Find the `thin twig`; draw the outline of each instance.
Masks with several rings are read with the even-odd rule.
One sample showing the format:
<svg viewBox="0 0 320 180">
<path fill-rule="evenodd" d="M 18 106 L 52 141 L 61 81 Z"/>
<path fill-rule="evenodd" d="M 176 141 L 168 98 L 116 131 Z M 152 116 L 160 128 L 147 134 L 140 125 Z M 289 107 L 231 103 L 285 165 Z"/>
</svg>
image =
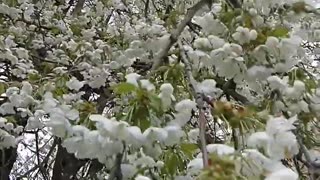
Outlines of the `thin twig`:
<svg viewBox="0 0 320 180">
<path fill-rule="evenodd" d="M 192 73 L 192 69 L 190 63 L 187 58 L 181 42 L 179 40 L 178 43 L 181 53 L 182 60 L 185 65 L 185 69 L 186 71 L 187 77 L 191 85 L 194 92 L 193 93 L 196 98 L 196 102 L 199 109 L 199 135 L 200 139 L 201 147 L 203 158 L 203 166 L 206 167 L 208 166 L 208 155 L 206 147 L 206 140 L 205 136 L 206 128 L 207 121 L 206 123 L 205 113 L 203 109 L 204 107 L 204 103 L 203 96 L 199 89 L 198 90 L 197 82 L 194 78 Z"/>
<path fill-rule="evenodd" d="M 156 57 L 154 61 L 151 69 L 151 73 L 152 73 L 160 66 L 163 59 L 168 53 L 171 47 L 175 44 L 178 39 L 178 38 L 186 26 L 187 26 L 188 22 L 191 22 L 192 19 L 198 10 L 200 10 L 204 5 L 209 4 L 213 0 L 201 0 L 189 9 L 188 10 L 185 17 L 184 18 L 177 27 L 170 35 L 170 38 L 168 43 L 167 44 L 160 52 Z"/>
</svg>

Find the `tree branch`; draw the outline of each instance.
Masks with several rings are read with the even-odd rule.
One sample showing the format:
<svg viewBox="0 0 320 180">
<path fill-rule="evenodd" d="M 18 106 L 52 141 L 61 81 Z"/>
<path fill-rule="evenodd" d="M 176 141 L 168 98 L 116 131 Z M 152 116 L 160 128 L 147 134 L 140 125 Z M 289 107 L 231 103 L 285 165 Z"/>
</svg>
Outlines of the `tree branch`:
<svg viewBox="0 0 320 180">
<path fill-rule="evenodd" d="M 40 166 L 42 167 L 46 164 L 47 164 L 49 160 L 51 155 L 54 151 L 55 148 L 58 142 L 57 138 L 55 138 L 51 147 L 48 153 L 41 163 L 42 164 L 38 164 L 36 165 L 32 168 L 22 175 L 18 177 L 17 176 L 17 180 L 19 180 L 26 177 L 32 172 L 39 168 Z"/>
<path fill-rule="evenodd" d="M 203 166 L 206 167 L 208 166 L 208 153 L 206 147 L 206 124 L 207 124 L 205 116 L 205 112 L 203 111 L 204 105 L 203 95 L 198 88 L 197 83 L 197 82 L 194 78 L 192 73 L 192 69 L 190 63 L 187 58 L 181 42 L 179 40 L 178 43 L 181 53 L 182 60 L 185 65 L 185 67 L 186 73 L 193 90 L 194 97 L 196 97 L 197 107 L 198 105 L 199 111 L 199 134 L 201 146 L 202 153 L 203 159 Z"/>
<path fill-rule="evenodd" d="M 78 1 L 72 13 L 74 15 L 78 15 L 81 11 L 82 10 L 85 3 L 85 0 L 78 0 Z"/>
<path fill-rule="evenodd" d="M 144 11 L 144 15 L 146 20 L 148 19 L 148 12 L 150 0 L 146 0 L 145 5 Z"/>
<path fill-rule="evenodd" d="M 153 63 L 151 70 L 151 72 L 155 71 L 161 64 L 162 61 L 165 56 L 167 56 L 168 52 L 173 45 L 175 44 L 179 37 L 182 32 L 189 22 L 191 22 L 192 19 L 198 10 L 200 10 L 204 5 L 209 4 L 213 1 L 211 0 L 201 0 L 189 9 L 188 10 L 185 17 L 184 18 L 180 23 L 177 28 L 170 34 L 170 38 L 168 43 L 156 57 Z"/>
<path fill-rule="evenodd" d="M 121 171 L 121 167 L 123 155 L 125 151 L 125 146 L 124 144 L 124 148 L 122 153 L 119 153 L 116 155 L 115 164 L 110 173 L 110 175 L 108 179 L 109 180 L 122 180 L 123 178 L 122 172 Z"/>
<path fill-rule="evenodd" d="M 296 133 L 296 137 L 300 148 L 300 150 L 304 156 L 306 161 L 306 162 L 303 163 L 307 166 L 310 175 L 310 179 L 312 180 L 314 180 L 316 179 L 316 175 L 320 175 L 320 163 L 313 161 L 310 156 L 309 152 L 305 145 L 304 146 L 303 140 L 299 133 Z"/>
<path fill-rule="evenodd" d="M 239 101 L 243 104 L 245 105 L 249 105 L 251 104 L 249 100 L 244 96 L 235 91 L 236 87 L 236 85 L 234 81 L 232 80 L 234 79 L 231 79 L 227 81 L 222 87 L 223 92 L 227 95 L 231 96 L 232 97 L 237 101 Z"/>
</svg>

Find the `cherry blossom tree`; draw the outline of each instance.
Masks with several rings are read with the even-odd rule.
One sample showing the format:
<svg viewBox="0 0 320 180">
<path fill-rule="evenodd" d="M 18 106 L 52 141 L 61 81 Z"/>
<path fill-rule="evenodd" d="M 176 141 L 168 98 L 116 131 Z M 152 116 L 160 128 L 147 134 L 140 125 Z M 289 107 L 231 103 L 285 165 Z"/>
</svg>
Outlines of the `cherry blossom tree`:
<svg viewBox="0 0 320 180">
<path fill-rule="evenodd" d="M 160 0 L 42 0 L 2 0 L 0 6 L 0 139 L 1 163 L 0 174 L 1 180 L 16 179 L 66 180 L 73 179 L 134 179 L 138 180 L 159 179 L 255 179 L 278 180 L 317 179 L 320 175 L 319 147 L 320 131 L 319 115 L 320 107 L 319 68 L 320 15 L 319 2 L 308 0 Z"/>
</svg>

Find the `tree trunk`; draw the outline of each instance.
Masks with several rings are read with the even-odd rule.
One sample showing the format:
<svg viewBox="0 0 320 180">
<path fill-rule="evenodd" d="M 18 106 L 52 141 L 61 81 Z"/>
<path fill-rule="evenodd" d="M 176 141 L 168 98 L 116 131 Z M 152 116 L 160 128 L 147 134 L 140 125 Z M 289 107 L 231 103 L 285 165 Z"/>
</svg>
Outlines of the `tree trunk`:
<svg viewBox="0 0 320 180">
<path fill-rule="evenodd" d="M 15 148 L 8 148 L 10 149 L 0 150 L 1 155 L 0 162 L 0 180 L 10 180 L 10 175 L 12 167 L 16 160 L 17 156 L 17 149 Z"/>
<path fill-rule="evenodd" d="M 80 160 L 76 158 L 73 154 L 68 153 L 66 149 L 61 145 L 61 140 L 59 140 L 58 149 L 56 156 L 55 163 L 53 169 L 53 173 L 52 180 L 77 180 L 77 176 L 76 178 L 77 173 L 82 166 L 88 161 L 84 160 Z"/>
</svg>

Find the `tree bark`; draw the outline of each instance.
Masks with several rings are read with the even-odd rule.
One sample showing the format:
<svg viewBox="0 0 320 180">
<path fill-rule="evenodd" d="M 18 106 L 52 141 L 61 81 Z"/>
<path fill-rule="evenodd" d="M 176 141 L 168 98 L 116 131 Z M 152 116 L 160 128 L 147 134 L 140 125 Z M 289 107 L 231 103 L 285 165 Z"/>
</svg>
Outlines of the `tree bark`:
<svg viewBox="0 0 320 180">
<path fill-rule="evenodd" d="M 10 174 L 14 163 L 15 163 L 17 156 L 17 148 L 10 148 L 8 149 L 0 150 L 1 155 L 0 162 L 0 167 L 1 165 L 0 172 L 0 180 L 10 180 Z"/>
<path fill-rule="evenodd" d="M 82 166 L 88 161 L 84 160 L 80 160 L 76 158 L 73 154 L 68 153 L 66 149 L 61 145 L 61 140 L 59 140 L 58 149 L 56 156 L 55 163 L 53 169 L 53 173 L 52 180 L 77 180 L 77 176 L 76 178 L 77 173 Z"/>
</svg>

